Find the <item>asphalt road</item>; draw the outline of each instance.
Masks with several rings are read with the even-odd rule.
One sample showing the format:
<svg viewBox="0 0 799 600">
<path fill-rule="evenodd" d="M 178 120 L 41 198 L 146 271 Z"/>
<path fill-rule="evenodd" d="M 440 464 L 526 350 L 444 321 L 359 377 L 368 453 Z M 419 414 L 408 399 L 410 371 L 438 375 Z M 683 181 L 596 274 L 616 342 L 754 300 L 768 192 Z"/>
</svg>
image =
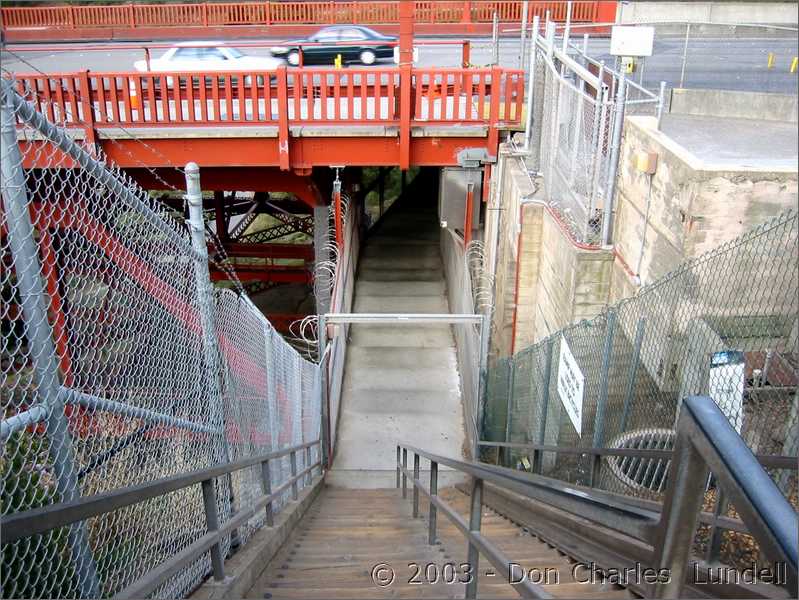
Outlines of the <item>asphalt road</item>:
<svg viewBox="0 0 799 600">
<path fill-rule="evenodd" d="M 792 59 L 799 55 L 797 37 L 761 38 L 737 38 L 697 37 L 690 40 L 683 81 L 685 87 L 790 93 L 797 93 L 797 74 L 789 72 Z M 74 45 L 64 44 L 63 49 L 38 51 L 36 45 L 16 46 L 23 49 L 0 54 L 3 69 L 14 72 L 28 72 L 39 70 L 44 72 L 73 71 L 84 69 L 99 71 L 124 71 L 133 69 L 133 62 L 144 57 L 143 49 L 117 44 L 99 44 L 99 50 L 86 50 Z M 676 36 L 656 38 L 654 53 L 633 76 L 637 82 L 643 74 L 643 85 L 655 91 L 663 79 L 670 88 L 680 86 L 684 38 Z M 459 43 L 448 45 L 432 45 L 423 39 L 416 42 L 420 52 L 419 65 L 427 67 L 454 67 L 461 63 L 461 47 Z M 500 64 L 509 67 L 518 66 L 520 45 L 518 38 L 504 38 L 500 44 Z M 490 64 L 492 56 L 491 39 L 479 38 L 472 40 L 471 62 L 478 65 Z M 614 58 L 609 53 L 609 40 L 597 38 L 589 42 L 589 55 L 613 65 Z M 264 47 L 252 48 L 242 46 L 259 42 L 249 40 L 241 45 L 244 52 L 264 56 L 275 41 L 263 40 Z M 767 69 L 768 53 L 773 51 L 776 60 L 773 69 Z M 151 55 L 158 58 L 165 50 L 153 49 Z"/>
</svg>

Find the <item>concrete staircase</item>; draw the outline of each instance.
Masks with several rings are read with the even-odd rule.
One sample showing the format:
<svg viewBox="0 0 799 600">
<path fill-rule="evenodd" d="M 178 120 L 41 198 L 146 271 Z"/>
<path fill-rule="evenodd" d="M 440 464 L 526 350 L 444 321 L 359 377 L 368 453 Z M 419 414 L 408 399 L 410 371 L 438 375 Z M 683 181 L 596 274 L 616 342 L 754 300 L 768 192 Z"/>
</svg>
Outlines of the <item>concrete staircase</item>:
<svg viewBox="0 0 799 600">
<path fill-rule="evenodd" d="M 405 442 L 445 456 L 462 457 L 464 441 L 464 423 L 454 341 L 450 325 L 355 325 L 351 327 L 345 367 L 338 432 L 332 468 L 327 477 L 328 485 L 358 488 L 387 488 L 395 485 L 396 442 Z M 439 247 L 439 227 L 434 205 L 424 206 L 416 203 L 394 206 L 366 242 L 360 257 L 353 312 L 360 313 L 449 313 L 444 276 Z M 460 479 L 441 470 L 442 485 Z"/>
</svg>

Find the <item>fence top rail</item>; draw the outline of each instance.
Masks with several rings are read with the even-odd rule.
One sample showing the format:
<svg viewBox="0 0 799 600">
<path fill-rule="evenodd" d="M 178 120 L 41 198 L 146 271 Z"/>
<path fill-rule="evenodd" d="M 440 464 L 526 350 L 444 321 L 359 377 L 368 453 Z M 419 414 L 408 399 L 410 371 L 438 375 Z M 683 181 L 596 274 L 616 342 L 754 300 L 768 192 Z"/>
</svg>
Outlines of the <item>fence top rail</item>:
<svg viewBox="0 0 799 600">
<path fill-rule="evenodd" d="M 188 473 L 148 482 L 70 501 L 50 505 L 4 516 L 1 520 L 0 541 L 4 544 L 26 537 L 64 526 L 154 498 L 212 479 L 291 454 L 319 444 L 319 439 L 252 457 L 193 471 Z"/>
<path fill-rule="evenodd" d="M 578 55 L 582 57 L 589 63 L 597 67 L 602 66 L 603 71 L 618 79 L 622 75 L 610 65 L 592 57 L 586 53 L 577 45 L 570 43 L 569 49 L 575 51 Z M 630 77 L 626 77 L 626 85 L 631 88 L 648 97 L 646 99 L 634 101 L 627 101 L 627 104 L 646 102 L 657 102 L 659 99 L 658 95 L 648 90 L 644 87 L 636 82 Z"/>
<path fill-rule="evenodd" d="M 329 313 L 324 315 L 326 324 L 349 324 L 353 323 L 364 324 L 391 324 L 406 325 L 433 323 L 462 324 L 476 324 L 482 322 L 483 316 L 475 314 L 443 314 L 409 313 L 405 314 L 399 313 Z"/>
<path fill-rule="evenodd" d="M 540 444 L 533 444 L 510 442 L 498 442 L 482 440 L 477 443 L 481 446 L 506 448 L 531 451 L 550 452 L 565 454 L 611 456 L 646 458 L 655 459 L 671 459 L 673 454 L 670 450 L 623 448 L 563 447 Z M 799 470 L 796 457 L 780 455 L 755 455 L 756 459 L 763 467 L 768 468 L 795 470 Z"/>
</svg>

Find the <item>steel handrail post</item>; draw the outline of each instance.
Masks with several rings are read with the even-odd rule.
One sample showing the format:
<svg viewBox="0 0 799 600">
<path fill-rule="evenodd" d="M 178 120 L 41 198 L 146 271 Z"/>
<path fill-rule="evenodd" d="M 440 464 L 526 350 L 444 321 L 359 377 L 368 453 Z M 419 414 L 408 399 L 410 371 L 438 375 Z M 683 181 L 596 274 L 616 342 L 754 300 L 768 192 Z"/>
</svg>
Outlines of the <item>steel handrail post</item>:
<svg viewBox="0 0 799 600">
<path fill-rule="evenodd" d="M 291 486 L 291 497 L 293 501 L 297 501 L 298 499 L 297 467 L 296 451 L 292 451 L 290 454 L 290 474 L 292 479 Z"/>
<path fill-rule="evenodd" d="M 210 533 L 218 531 L 220 526 L 217 504 L 217 499 L 214 484 L 214 479 L 207 479 L 202 482 L 202 491 L 207 530 Z M 213 572 L 214 581 L 223 581 L 225 577 L 224 572 L 224 561 L 219 540 L 211 548 L 210 552 Z"/>
<path fill-rule="evenodd" d="M 271 484 L 271 471 L 269 462 L 269 458 L 261 463 L 261 477 L 263 490 L 265 495 L 270 495 L 272 487 Z M 273 503 L 270 501 L 266 503 L 265 510 L 266 525 L 269 527 L 274 527 L 273 507 Z"/>
<path fill-rule="evenodd" d="M 402 471 L 403 469 L 402 478 L 402 498 L 405 499 L 407 498 L 407 473 L 406 475 L 407 467 L 407 449 L 403 447 L 402 450 Z"/>
<path fill-rule="evenodd" d="M 396 451 L 396 487 L 398 490 L 401 486 L 401 447 L 397 444 Z"/>
<path fill-rule="evenodd" d="M 470 512 L 469 529 L 471 533 L 479 533 L 481 529 L 482 508 L 483 480 L 475 477 L 472 483 L 470 499 Z M 474 599 L 477 595 L 479 563 L 479 551 L 477 547 L 470 538 L 468 544 L 467 564 L 471 575 L 466 587 L 465 598 L 470 599 Z"/>
<path fill-rule="evenodd" d="M 420 458 L 419 454 L 414 452 L 413 465 L 413 518 L 419 518 L 419 498 Z"/>
<path fill-rule="evenodd" d="M 433 546 L 436 542 L 437 514 L 437 508 L 432 499 L 438 495 L 437 489 L 438 485 L 438 463 L 431 460 L 430 463 L 430 496 L 428 526 L 428 544 Z"/>
</svg>

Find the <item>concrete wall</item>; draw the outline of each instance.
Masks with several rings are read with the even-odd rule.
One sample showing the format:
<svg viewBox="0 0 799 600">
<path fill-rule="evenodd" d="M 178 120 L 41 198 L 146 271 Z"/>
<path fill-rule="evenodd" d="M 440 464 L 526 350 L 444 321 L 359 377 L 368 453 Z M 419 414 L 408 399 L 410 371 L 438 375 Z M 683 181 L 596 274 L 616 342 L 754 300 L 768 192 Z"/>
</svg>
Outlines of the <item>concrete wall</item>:
<svg viewBox="0 0 799 600">
<path fill-rule="evenodd" d="M 637 274 L 645 284 L 663 276 L 684 261 L 704 253 L 797 205 L 797 174 L 788 172 L 748 171 L 744 168 L 738 171 L 713 171 L 696 168 L 695 161 L 668 137 L 655 129 L 655 119 L 647 117 L 631 117 L 626 120 L 620 160 L 614 236 L 618 257 L 611 300 L 627 296 L 637 287 L 632 275 Z M 642 151 L 658 154 L 657 170 L 652 177 L 635 169 L 633 156 Z"/>
<path fill-rule="evenodd" d="M 799 99 L 798 95 L 702 89 L 679 89 L 672 89 L 669 112 L 681 114 L 779 121 L 796 123 L 799 112 Z"/>
<path fill-rule="evenodd" d="M 517 352 L 571 323 L 594 316 L 605 308 L 610 292 L 614 253 L 597 248 L 581 246 L 575 242 L 553 212 L 535 201 L 537 196 L 519 158 L 509 156 L 504 148 L 500 154 L 500 164 L 495 170 L 498 179 L 492 187 L 486 226 L 489 241 L 495 226 L 499 228 L 498 236 L 492 352 L 496 356 L 506 356 L 512 351 Z M 533 202 L 521 203 L 522 198 L 531 198 Z"/>
<path fill-rule="evenodd" d="M 523 230 L 530 239 L 524 244 L 520 266 L 520 291 L 517 310 L 516 350 L 521 349 L 572 323 L 595 316 L 606 307 L 609 295 L 613 260 L 613 252 L 596 248 L 582 247 L 575 243 L 551 210 L 535 207 L 540 216 L 540 227 L 535 228 L 535 220 L 527 227 L 526 221 Z M 526 296 L 522 296 L 521 289 L 530 290 Z"/>
<path fill-rule="evenodd" d="M 620 23 L 628 23 L 658 21 L 683 21 L 711 23 L 791 24 L 795 26 L 799 20 L 796 2 L 739 2 L 735 1 L 699 2 L 626 2 L 620 2 Z"/>
<path fill-rule="evenodd" d="M 498 161 L 493 170 L 488 206 L 485 217 L 486 258 L 489 265 L 496 264 L 495 279 L 494 310 L 492 332 L 491 356 L 506 356 L 511 352 L 515 294 L 517 253 L 519 238 L 519 203 L 521 198 L 532 195 L 534 188 L 526 174 L 519 159 L 509 156 L 509 146 L 501 145 Z M 496 238 L 496 245 L 492 242 Z"/>
</svg>

